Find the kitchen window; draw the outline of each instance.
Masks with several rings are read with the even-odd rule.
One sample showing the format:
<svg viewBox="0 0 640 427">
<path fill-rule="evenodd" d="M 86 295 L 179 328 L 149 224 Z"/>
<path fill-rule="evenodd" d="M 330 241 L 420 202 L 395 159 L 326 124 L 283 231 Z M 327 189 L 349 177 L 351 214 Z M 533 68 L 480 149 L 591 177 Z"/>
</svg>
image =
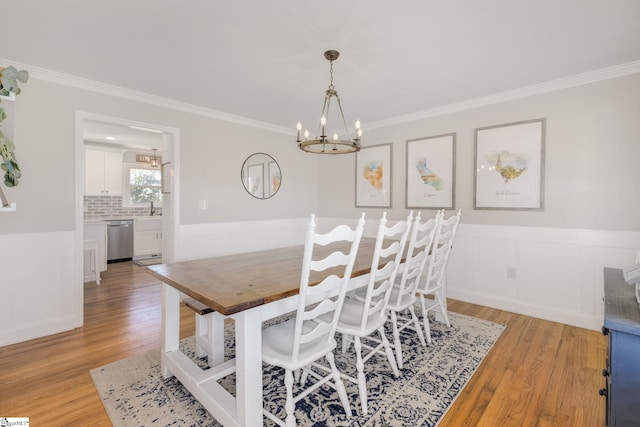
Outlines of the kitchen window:
<svg viewBox="0 0 640 427">
<path fill-rule="evenodd" d="M 161 171 L 159 168 L 143 167 L 137 165 L 126 168 L 125 193 L 126 197 L 123 203 L 130 206 L 147 205 L 152 201 L 157 206 L 161 206 L 162 201 L 161 184 Z"/>
</svg>

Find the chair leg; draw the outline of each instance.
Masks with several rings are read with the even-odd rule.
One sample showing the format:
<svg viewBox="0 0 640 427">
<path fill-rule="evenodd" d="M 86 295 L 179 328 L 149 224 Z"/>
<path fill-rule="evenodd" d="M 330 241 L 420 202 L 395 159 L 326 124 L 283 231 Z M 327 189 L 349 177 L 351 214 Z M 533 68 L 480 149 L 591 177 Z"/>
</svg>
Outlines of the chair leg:
<svg viewBox="0 0 640 427">
<path fill-rule="evenodd" d="M 367 414 L 368 408 L 367 402 L 367 398 L 366 377 L 364 373 L 364 364 L 362 356 L 362 346 L 361 341 L 359 337 L 355 336 L 354 339 L 354 344 L 356 352 L 357 359 L 356 363 L 357 373 L 358 386 L 360 398 L 361 402 L 362 414 Z"/>
<path fill-rule="evenodd" d="M 397 365 L 399 369 L 403 369 L 403 365 L 401 345 L 399 332 L 397 316 L 395 311 L 390 311 L 390 316 L 393 328 L 394 346 L 396 354 L 397 361 Z"/>
<path fill-rule="evenodd" d="M 351 416 L 352 414 L 347 393 L 341 378 L 341 375 L 337 368 L 335 364 L 333 352 L 332 354 L 331 352 L 326 355 L 326 358 L 331 368 L 332 376 L 334 383 L 336 389 L 344 409 L 347 416 Z"/>
<path fill-rule="evenodd" d="M 413 306 L 410 306 L 409 309 L 411 316 L 411 322 L 413 323 L 413 327 L 415 330 L 423 347 L 426 347 L 426 344 L 423 332 L 420 323 L 416 314 L 415 315 L 415 310 Z"/>
<path fill-rule="evenodd" d="M 447 327 L 451 327 L 447 311 L 445 307 L 443 299 L 441 296 L 441 292 L 440 290 L 436 292 L 435 293 L 435 297 L 438 303 L 440 310 L 441 313 Z"/>
<path fill-rule="evenodd" d="M 424 296 L 421 293 L 419 297 L 422 309 L 423 320 L 424 326 L 425 336 L 428 344 L 431 344 L 431 338 L 429 321 L 428 316 L 428 312 L 426 308 L 426 304 Z"/>
<path fill-rule="evenodd" d="M 383 345 L 384 346 L 386 355 L 395 377 L 399 377 L 399 372 L 398 367 L 396 363 L 395 356 L 391 347 L 391 345 L 386 336 L 384 332 L 384 327 L 381 327 L 378 331 L 379 335 L 380 334 Z"/>
<path fill-rule="evenodd" d="M 350 345 L 350 341 L 351 341 L 348 336 L 349 335 L 343 334 L 342 335 L 342 351 L 343 355 L 348 349 Z"/>
<path fill-rule="evenodd" d="M 285 410 L 287 415 L 286 418 L 286 427 L 295 427 L 296 423 L 294 412 L 295 407 L 293 399 L 293 391 L 292 393 L 294 379 L 292 371 L 286 368 L 285 373 L 285 383 L 287 396 L 286 397 Z"/>
</svg>

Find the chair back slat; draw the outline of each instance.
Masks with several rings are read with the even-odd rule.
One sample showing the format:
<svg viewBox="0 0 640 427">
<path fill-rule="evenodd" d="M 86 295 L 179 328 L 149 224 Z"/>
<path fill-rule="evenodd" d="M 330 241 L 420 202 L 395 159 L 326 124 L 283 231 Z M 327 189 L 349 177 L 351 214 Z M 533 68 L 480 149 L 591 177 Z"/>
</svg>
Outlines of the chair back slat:
<svg viewBox="0 0 640 427">
<path fill-rule="evenodd" d="M 444 268 L 446 264 L 446 254 L 448 250 L 446 245 L 442 245 L 441 247 L 435 248 L 430 256 L 430 260 L 426 274 L 424 279 L 420 285 L 418 290 L 426 295 L 436 290 L 441 286 L 443 273 L 444 273 Z"/>
<path fill-rule="evenodd" d="M 348 264 L 349 259 L 349 255 L 338 251 L 335 251 L 328 256 L 322 259 L 318 260 L 311 260 L 309 267 L 310 270 L 317 271 L 323 271 L 335 267 Z"/>
<path fill-rule="evenodd" d="M 296 314 L 293 347 L 293 361 L 297 360 L 302 345 L 306 345 L 317 340 L 324 340 L 328 342 L 333 341 L 340 312 L 352 272 L 363 231 L 365 214 L 363 213 L 354 230 L 345 225 L 338 226 L 326 234 L 316 234 L 316 226 L 315 215 L 312 215 L 307 230 L 300 283 L 299 298 Z M 316 245 L 326 246 L 333 243 L 340 244 L 348 243 L 349 251 L 337 250 L 321 260 L 313 260 L 313 252 Z M 341 274 L 331 274 L 314 286 L 309 286 L 309 276 L 312 271 L 324 271 L 342 267 Z"/>
<path fill-rule="evenodd" d="M 425 266 L 427 262 L 429 252 L 432 250 L 437 230 L 442 217 L 440 212 L 433 217 L 421 223 L 421 214 L 419 211 L 414 222 L 405 261 L 403 265 L 402 273 L 395 283 L 396 288 L 393 293 L 394 298 L 391 304 L 398 309 L 414 303 L 416 290 L 425 271 Z"/>
<path fill-rule="evenodd" d="M 455 237 L 459 223 L 461 214 L 461 209 L 459 209 L 456 214 L 446 219 L 442 218 L 435 234 L 432 252 L 427 262 L 428 266 L 425 275 L 418 288 L 420 292 L 427 294 L 442 287 L 442 281 L 448 259 Z M 440 215 L 444 216 L 444 211 L 441 211 Z"/>
<path fill-rule="evenodd" d="M 371 273 L 363 300 L 363 308 L 359 326 L 364 330 L 370 319 L 387 317 L 386 310 L 391 291 L 406 244 L 413 218 L 412 210 L 405 221 L 401 221 L 390 227 L 386 227 L 386 211 L 382 217 L 379 224 L 371 267 Z M 381 267 L 380 260 L 386 258 L 393 258 Z"/>
<path fill-rule="evenodd" d="M 436 239 L 438 246 L 447 245 L 451 248 L 453 244 L 459 223 L 461 215 L 461 209 L 459 209 L 456 214 L 444 220 L 444 213 L 442 210 L 443 219 Z"/>
<path fill-rule="evenodd" d="M 320 303 L 316 304 L 311 308 L 306 310 L 304 314 L 304 319 L 307 320 L 322 316 L 324 314 L 331 312 L 335 310 L 337 305 L 337 302 L 331 299 L 327 298 L 328 299 L 323 299 Z"/>
<path fill-rule="evenodd" d="M 303 332 L 300 337 L 300 345 L 305 344 L 327 336 L 331 329 L 332 324 L 319 320 L 305 322 L 303 328 Z"/>
</svg>

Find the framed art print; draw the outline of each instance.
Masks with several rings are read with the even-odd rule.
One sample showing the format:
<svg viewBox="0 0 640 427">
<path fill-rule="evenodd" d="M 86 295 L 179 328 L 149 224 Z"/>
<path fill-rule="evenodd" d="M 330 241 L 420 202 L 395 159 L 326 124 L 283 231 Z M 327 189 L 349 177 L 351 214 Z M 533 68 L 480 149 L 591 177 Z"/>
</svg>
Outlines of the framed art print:
<svg viewBox="0 0 640 427">
<path fill-rule="evenodd" d="M 454 209 L 455 175 L 455 132 L 442 135 L 406 140 L 406 208 Z"/>
<path fill-rule="evenodd" d="M 537 119 L 475 129 L 475 138 L 474 209 L 483 209 L 544 210 L 544 164 L 546 119 Z"/>
<path fill-rule="evenodd" d="M 369 147 L 364 147 L 356 153 L 356 207 L 391 207 L 391 176 L 392 144 L 388 143 Z"/>
</svg>

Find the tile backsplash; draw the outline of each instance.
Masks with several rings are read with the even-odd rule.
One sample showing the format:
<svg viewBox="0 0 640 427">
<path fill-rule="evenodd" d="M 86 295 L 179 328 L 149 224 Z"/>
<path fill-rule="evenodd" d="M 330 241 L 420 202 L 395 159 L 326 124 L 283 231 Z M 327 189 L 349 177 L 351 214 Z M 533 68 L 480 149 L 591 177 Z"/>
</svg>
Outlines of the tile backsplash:
<svg viewBox="0 0 640 427">
<path fill-rule="evenodd" d="M 84 220 L 99 220 L 114 217 L 125 217 L 146 216 L 150 216 L 150 206 L 144 207 L 124 207 L 122 202 L 123 196 L 90 196 L 84 195 Z M 155 207 L 155 215 L 162 215 L 162 208 Z"/>
</svg>

